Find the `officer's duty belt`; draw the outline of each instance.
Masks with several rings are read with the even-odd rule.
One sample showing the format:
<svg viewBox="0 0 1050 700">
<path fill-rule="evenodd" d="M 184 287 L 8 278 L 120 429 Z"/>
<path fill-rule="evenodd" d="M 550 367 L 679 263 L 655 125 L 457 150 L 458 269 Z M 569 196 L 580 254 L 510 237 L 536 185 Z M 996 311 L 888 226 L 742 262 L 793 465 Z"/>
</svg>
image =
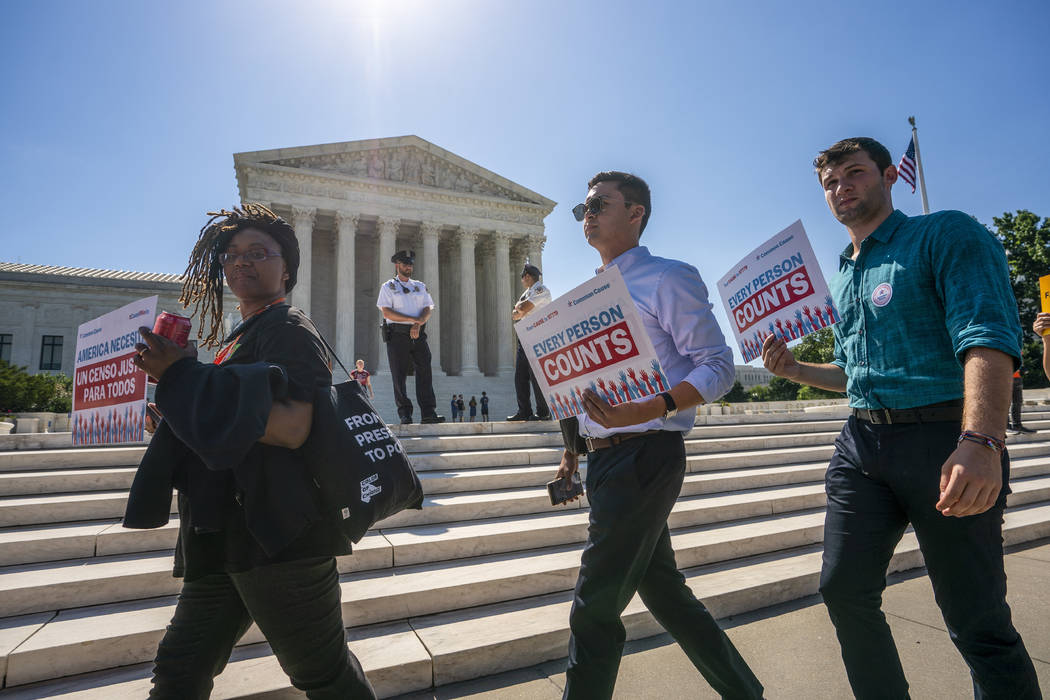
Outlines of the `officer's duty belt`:
<svg viewBox="0 0 1050 700">
<path fill-rule="evenodd" d="M 854 408 L 852 412 L 854 416 L 862 420 L 875 424 L 915 423 L 934 422 L 962 421 L 963 403 L 961 399 L 957 399 L 914 408 L 902 409 L 866 409 Z"/>
<path fill-rule="evenodd" d="M 600 438 L 584 437 L 588 453 L 611 447 L 632 439 L 644 436 L 656 434 L 662 432 L 661 430 L 648 430 L 650 431 L 627 433 L 618 433 L 605 438 Z"/>
<path fill-rule="evenodd" d="M 397 323 L 388 323 L 388 327 L 391 329 L 391 333 L 409 335 L 413 324 Z M 421 327 L 421 331 L 425 329 L 425 324 Z"/>
</svg>

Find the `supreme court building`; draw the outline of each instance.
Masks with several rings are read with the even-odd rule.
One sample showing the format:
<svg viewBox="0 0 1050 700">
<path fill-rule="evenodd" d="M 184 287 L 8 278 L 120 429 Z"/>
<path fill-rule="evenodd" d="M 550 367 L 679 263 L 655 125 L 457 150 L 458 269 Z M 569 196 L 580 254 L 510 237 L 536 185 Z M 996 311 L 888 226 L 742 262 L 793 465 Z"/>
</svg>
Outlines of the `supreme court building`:
<svg viewBox="0 0 1050 700">
<path fill-rule="evenodd" d="M 380 335 L 381 317 L 376 307 L 379 286 L 394 275 L 390 257 L 399 249 L 416 251 L 415 277 L 425 282 L 437 306 L 427 326 L 435 376 L 512 376 L 516 343 L 509 314 L 520 292 L 520 271 L 527 258 L 542 269 L 545 219 L 556 203 L 416 136 L 407 136 L 234 154 L 240 200 L 264 203 L 294 226 L 301 250 L 301 263 L 291 303 L 305 310 L 347 365 L 362 357 L 369 368 L 384 374 L 388 363 Z"/>
</svg>

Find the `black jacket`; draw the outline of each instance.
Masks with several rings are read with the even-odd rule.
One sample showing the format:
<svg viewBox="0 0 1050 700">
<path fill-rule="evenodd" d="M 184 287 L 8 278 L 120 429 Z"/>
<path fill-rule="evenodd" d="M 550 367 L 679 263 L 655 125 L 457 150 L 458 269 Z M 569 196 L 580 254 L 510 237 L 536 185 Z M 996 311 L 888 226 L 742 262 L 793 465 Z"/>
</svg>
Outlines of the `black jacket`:
<svg viewBox="0 0 1050 700">
<path fill-rule="evenodd" d="M 179 490 L 180 538 L 176 553 L 175 574 L 192 578 L 209 572 L 245 570 L 263 564 L 305 556 L 340 555 L 351 551 L 336 529 L 323 521 L 317 488 L 299 451 L 259 444 L 274 400 L 312 400 L 313 387 L 330 381 L 327 358 L 310 321 L 297 310 L 284 305 L 266 311 L 241 333 L 229 360 L 220 366 L 185 358 L 170 366 L 157 385 L 156 402 L 164 417 L 135 475 L 123 526 L 131 528 L 156 528 L 168 522 L 173 487 Z"/>
</svg>

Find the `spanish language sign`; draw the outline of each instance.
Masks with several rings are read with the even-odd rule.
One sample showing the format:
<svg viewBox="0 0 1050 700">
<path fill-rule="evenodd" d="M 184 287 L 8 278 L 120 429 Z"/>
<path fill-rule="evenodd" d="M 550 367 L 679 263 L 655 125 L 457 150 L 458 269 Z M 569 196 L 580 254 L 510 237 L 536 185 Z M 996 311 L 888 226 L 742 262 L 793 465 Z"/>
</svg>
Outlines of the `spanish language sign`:
<svg viewBox="0 0 1050 700">
<path fill-rule="evenodd" d="M 515 324 L 515 329 L 539 385 L 555 418 L 562 419 L 583 413 L 583 390 L 590 388 L 613 405 L 669 390 L 670 386 L 618 268 L 614 266 L 558 298 L 538 311 Z"/>
<path fill-rule="evenodd" d="M 760 357 L 762 344 L 767 336 L 774 335 L 790 342 L 837 322 L 839 317 L 801 221 L 797 221 L 748 254 L 718 282 L 719 291 L 745 363 Z"/>
<path fill-rule="evenodd" d="M 152 325 L 156 314 L 157 296 L 153 296 L 132 303 L 79 326 L 74 367 L 74 389 L 72 423 L 73 445 L 107 444 L 143 441 L 147 376 L 131 362 L 135 354 L 134 346 L 139 340 L 138 327 Z"/>
</svg>

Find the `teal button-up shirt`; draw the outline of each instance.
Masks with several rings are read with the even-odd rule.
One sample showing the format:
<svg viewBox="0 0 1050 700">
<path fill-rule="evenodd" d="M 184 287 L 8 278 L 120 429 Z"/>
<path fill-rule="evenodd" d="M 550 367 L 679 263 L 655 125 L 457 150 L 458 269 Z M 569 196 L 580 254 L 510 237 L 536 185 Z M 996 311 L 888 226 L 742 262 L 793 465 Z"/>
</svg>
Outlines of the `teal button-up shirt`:
<svg viewBox="0 0 1050 700">
<path fill-rule="evenodd" d="M 966 349 L 977 346 L 992 348 L 1011 355 L 1019 366 L 1021 334 L 1017 305 L 1011 288 L 1004 251 L 998 240 L 973 218 L 956 210 L 909 218 L 897 209 L 861 243 L 858 259 L 852 260 L 852 244 L 841 254 L 839 271 L 828 283 L 842 321 L 834 325 L 835 351 L 834 363 L 845 370 L 850 406 L 861 408 L 909 408 L 960 398 L 963 394 L 962 360 Z"/>
</svg>

